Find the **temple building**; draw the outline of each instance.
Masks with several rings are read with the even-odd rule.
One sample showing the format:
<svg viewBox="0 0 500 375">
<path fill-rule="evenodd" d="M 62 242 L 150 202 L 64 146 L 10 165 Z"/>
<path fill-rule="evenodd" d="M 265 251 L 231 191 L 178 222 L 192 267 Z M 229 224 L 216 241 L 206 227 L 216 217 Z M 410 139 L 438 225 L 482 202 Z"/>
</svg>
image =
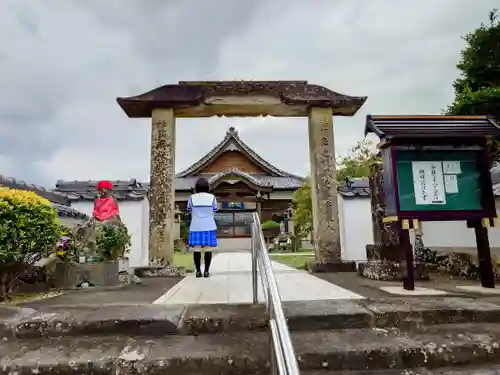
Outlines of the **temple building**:
<svg viewBox="0 0 500 375">
<path fill-rule="evenodd" d="M 213 193 L 217 196 L 219 203 L 219 211 L 216 215 L 218 226 L 218 235 L 221 240 L 249 240 L 251 233 L 251 217 L 253 212 L 258 212 L 262 221 L 276 219 L 283 215 L 290 206 L 293 192 L 303 184 L 305 178 L 281 170 L 262 158 L 243 141 L 234 127 L 230 127 L 223 140 L 209 151 L 206 155 L 186 169 L 176 174 L 175 185 L 176 204 L 180 212 L 184 211 L 189 197 L 198 178 L 204 177 L 209 180 Z M 149 212 L 148 193 L 149 184 L 132 180 L 130 181 L 112 181 L 114 186 L 114 194 L 119 203 L 121 216 L 132 235 L 132 249 L 130 258 L 131 266 L 140 266 L 147 265 Z M 93 202 L 97 196 L 96 181 L 61 181 L 57 182 L 55 191 L 64 194 L 74 208 L 91 215 Z"/>
</svg>

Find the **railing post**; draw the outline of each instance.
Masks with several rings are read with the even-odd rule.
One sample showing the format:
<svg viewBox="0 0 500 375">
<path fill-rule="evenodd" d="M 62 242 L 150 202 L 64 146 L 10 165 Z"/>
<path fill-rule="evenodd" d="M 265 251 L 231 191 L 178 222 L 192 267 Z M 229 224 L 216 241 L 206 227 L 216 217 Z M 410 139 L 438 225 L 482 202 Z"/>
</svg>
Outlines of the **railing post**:
<svg viewBox="0 0 500 375">
<path fill-rule="evenodd" d="M 253 220 L 252 225 L 251 242 L 252 264 L 252 277 L 253 299 L 253 304 L 257 304 L 258 302 L 258 298 L 257 265 L 257 251 L 256 247 L 257 243 L 256 236 L 256 224 Z"/>
</svg>

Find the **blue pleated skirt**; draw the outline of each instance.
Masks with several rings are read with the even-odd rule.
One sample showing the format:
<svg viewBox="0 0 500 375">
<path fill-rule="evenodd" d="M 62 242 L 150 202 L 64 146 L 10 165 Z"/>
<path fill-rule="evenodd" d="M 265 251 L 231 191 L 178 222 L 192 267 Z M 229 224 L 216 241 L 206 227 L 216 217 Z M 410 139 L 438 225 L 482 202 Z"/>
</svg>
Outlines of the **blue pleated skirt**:
<svg viewBox="0 0 500 375">
<path fill-rule="evenodd" d="M 188 246 L 191 247 L 199 247 L 203 246 L 208 247 L 216 247 L 217 245 L 216 230 L 209 231 L 189 231 Z"/>
</svg>

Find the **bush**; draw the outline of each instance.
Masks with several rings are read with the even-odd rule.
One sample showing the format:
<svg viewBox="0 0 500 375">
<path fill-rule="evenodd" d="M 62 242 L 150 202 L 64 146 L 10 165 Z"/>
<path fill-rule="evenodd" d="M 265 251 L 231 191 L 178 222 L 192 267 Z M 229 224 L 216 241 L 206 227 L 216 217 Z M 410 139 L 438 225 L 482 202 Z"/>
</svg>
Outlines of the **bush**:
<svg viewBox="0 0 500 375">
<path fill-rule="evenodd" d="M 29 278 L 31 272 L 36 272 L 36 267 L 31 266 L 35 261 L 47 255 L 53 251 L 60 237 L 61 231 L 56 210 L 52 207 L 49 201 L 32 192 L 0 187 L 0 300 L 8 298 L 20 284 L 22 279 Z"/>
<path fill-rule="evenodd" d="M 56 210 L 52 207 L 49 201 L 32 192 L 23 191 L 19 190 L 0 187 L 0 263 L 8 263 L 16 261 L 23 261 L 27 256 L 37 253 L 41 256 L 45 256 L 52 252 L 60 237 L 61 231 L 59 222 Z"/>
<path fill-rule="evenodd" d="M 187 243 L 189 235 L 189 229 L 188 224 L 184 221 L 182 221 L 179 223 L 180 227 L 180 238 L 186 243 Z"/>
<path fill-rule="evenodd" d="M 281 228 L 280 227 L 280 223 L 270 220 L 268 221 L 264 221 L 266 222 L 262 223 L 262 230 L 277 229 Z"/>
<path fill-rule="evenodd" d="M 112 223 L 105 223 L 99 230 L 96 240 L 96 245 L 102 259 L 108 261 L 115 261 L 126 254 L 130 248 L 131 244 L 131 237 L 126 227 L 123 223 L 116 224 Z"/>
</svg>

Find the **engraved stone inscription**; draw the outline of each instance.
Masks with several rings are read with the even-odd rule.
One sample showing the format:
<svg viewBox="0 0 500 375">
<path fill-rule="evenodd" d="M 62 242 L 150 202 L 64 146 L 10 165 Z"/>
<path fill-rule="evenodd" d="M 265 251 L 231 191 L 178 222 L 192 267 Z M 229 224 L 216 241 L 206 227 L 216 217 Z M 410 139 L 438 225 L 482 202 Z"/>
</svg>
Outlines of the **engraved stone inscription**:
<svg viewBox="0 0 500 375">
<path fill-rule="evenodd" d="M 336 262 L 340 261 L 340 243 L 337 192 L 335 159 L 334 154 L 333 118 L 331 108 L 311 108 L 309 116 L 309 137 L 312 181 L 314 188 L 314 192 L 312 195 L 313 202 L 314 232 L 317 260 L 322 263 Z"/>
<path fill-rule="evenodd" d="M 170 264 L 173 256 L 175 209 L 174 173 L 175 131 L 175 118 L 173 110 L 169 109 L 153 110 L 151 150 L 151 168 L 149 204 L 150 204 L 149 227 L 149 254 L 151 263 L 165 265 Z"/>
</svg>

